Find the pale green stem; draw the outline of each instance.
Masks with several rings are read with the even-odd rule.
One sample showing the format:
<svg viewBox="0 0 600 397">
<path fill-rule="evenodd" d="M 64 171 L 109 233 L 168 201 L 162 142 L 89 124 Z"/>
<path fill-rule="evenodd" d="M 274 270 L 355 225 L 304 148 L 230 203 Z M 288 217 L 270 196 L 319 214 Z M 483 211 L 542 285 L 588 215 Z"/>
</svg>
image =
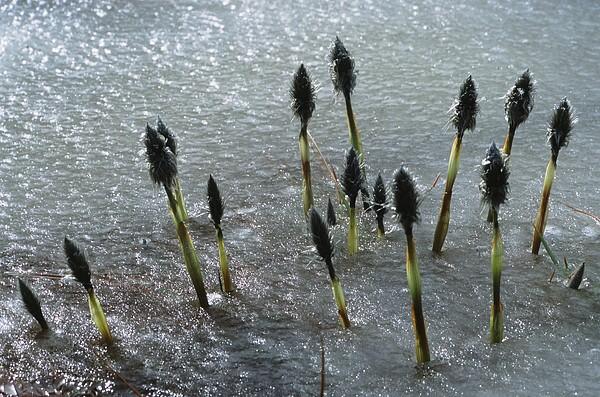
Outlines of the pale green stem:
<svg viewBox="0 0 600 397">
<path fill-rule="evenodd" d="M 91 287 L 88 291 L 88 301 L 90 313 L 93 321 L 100 332 L 103 338 L 106 343 L 111 344 L 113 340 L 106 318 L 101 305 L 95 294 L 93 289 Z"/>
<path fill-rule="evenodd" d="M 310 156 L 307 134 L 307 126 L 304 122 L 301 127 L 301 131 L 299 137 L 299 146 L 301 161 L 303 181 L 302 190 L 303 206 L 305 215 L 307 218 L 309 209 L 313 206 L 313 197 L 311 177 Z"/>
<path fill-rule="evenodd" d="M 350 207 L 349 212 L 349 218 L 348 241 L 348 254 L 353 255 L 357 254 L 358 250 L 358 231 L 356 215 L 356 207 Z"/>
<path fill-rule="evenodd" d="M 216 237 L 218 246 L 219 256 L 220 269 L 221 283 L 223 292 L 227 293 L 233 291 L 233 287 L 228 265 L 228 261 L 227 254 L 225 249 L 224 240 L 222 232 L 220 225 L 216 225 Z"/>
<path fill-rule="evenodd" d="M 492 285 L 493 297 L 490 319 L 490 339 L 491 343 L 499 343 L 503 341 L 504 325 L 504 308 L 501 302 L 500 293 L 501 276 L 503 264 L 503 242 L 498 223 L 497 214 L 497 210 L 493 208 L 493 234 L 491 254 Z"/>
<path fill-rule="evenodd" d="M 177 203 L 177 208 L 179 212 L 179 220 L 180 218 L 184 222 L 188 220 L 188 215 L 185 204 L 184 197 L 183 195 L 179 178 L 177 177 L 175 180 L 175 187 L 174 185 L 175 193 L 175 199 Z"/>
<path fill-rule="evenodd" d="M 418 264 L 418 260 L 415 243 L 413 238 L 412 231 L 406 231 L 407 242 L 406 255 L 406 267 L 407 279 L 412 301 L 412 320 L 415 339 L 415 346 L 417 362 L 422 363 L 430 361 L 430 355 L 425 322 L 422 307 L 421 289 L 422 289 L 421 279 Z"/>
<path fill-rule="evenodd" d="M 343 289 L 340 280 L 336 277 L 331 280 L 331 284 L 334 297 L 338 310 L 339 318 L 342 328 L 346 329 L 350 327 L 350 322 L 347 313 L 346 304 Z"/>
<path fill-rule="evenodd" d="M 453 186 L 458 172 L 459 166 L 462 136 L 456 133 L 453 143 L 449 159 L 447 177 L 444 194 L 437 224 L 434 236 L 433 246 L 432 251 L 440 254 L 447 234 L 450 218 L 451 198 L 452 196 Z"/>
<path fill-rule="evenodd" d="M 550 159 L 547 166 L 544 181 L 540 205 L 535 219 L 534 226 L 532 248 L 532 254 L 538 255 L 541 242 L 540 236 L 543 236 L 545 229 L 552 186 L 556 170 L 556 164 L 554 159 Z"/>
</svg>

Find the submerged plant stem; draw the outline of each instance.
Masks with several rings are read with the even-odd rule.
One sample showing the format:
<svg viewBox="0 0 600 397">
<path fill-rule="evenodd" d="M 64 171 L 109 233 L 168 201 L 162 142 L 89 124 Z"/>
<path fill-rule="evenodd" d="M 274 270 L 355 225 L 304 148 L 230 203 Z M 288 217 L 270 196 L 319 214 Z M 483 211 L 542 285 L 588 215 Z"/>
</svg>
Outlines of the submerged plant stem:
<svg viewBox="0 0 600 397">
<path fill-rule="evenodd" d="M 492 287 L 493 295 L 490 320 L 490 339 L 491 343 L 498 343 L 502 342 L 504 329 L 504 309 L 500 297 L 500 292 L 501 276 L 503 264 L 503 242 L 498 223 L 498 215 L 496 209 L 493 209 L 493 234 L 491 254 Z"/>
<path fill-rule="evenodd" d="M 383 239 L 385 237 L 385 233 L 384 220 L 383 216 L 378 216 L 377 219 L 377 236 L 379 239 Z"/>
<path fill-rule="evenodd" d="M 106 318 L 101 305 L 95 294 L 93 289 L 91 287 L 88 291 L 88 301 L 90 313 L 93 321 L 100 332 L 103 338 L 106 343 L 111 344 L 113 340 Z"/>
<path fill-rule="evenodd" d="M 412 320 L 415 339 L 415 346 L 417 362 L 422 363 L 430 361 L 430 355 L 425 322 L 422 307 L 421 291 L 422 287 L 420 274 L 418 264 L 418 258 L 416 252 L 416 248 L 412 232 L 408 231 L 406 234 L 407 243 L 406 254 L 406 267 L 407 279 L 412 301 Z"/>
<path fill-rule="evenodd" d="M 342 286 L 340 280 L 336 277 L 331 279 L 331 284 L 334 297 L 338 310 L 339 318 L 342 328 L 346 329 L 350 327 L 350 322 L 347 313 L 345 298 Z"/>
<path fill-rule="evenodd" d="M 307 132 L 307 123 L 302 123 L 301 130 L 299 137 L 299 146 L 301 161 L 303 180 L 302 193 L 304 213 L 306 218 L 308 215 L 308 211 L 313 205 L 313 198 L 311 177 L 310 156 Z"/>
<path fill-rule="evenodd" d="M 172 216 L 177 232 L 178 237 L 183 255 L 186 268 L 191 279 L 197 295 L 201 307 L 207 310 L 209 306 L 199 260 L 192 240 L 184 221 L 180 218 L 177 209 L 177 203 L 173 193 L 172 194 L 171 189 L 165 186 L 165 190 L 167 194 Z"/>
<path fill-rule="evenodd" d="M 532 248 L 532 253 L 538 256 L 541 242 L 540 236 L 543 236 L 545 229 L 552 186 L 556 170 L 556 163 L 554 159 L 550 159 L 547 166 L 544 181 L 542 192 L 540 205 L 535 219 L 534 226 Z"/>
<path fill-rule="evenodd" d="M 348 241 L 348 255 L 355 255 L 358 251 L 358 231 L 356 215 L 356 207 L 349 207 L 349 218 Z"/>
<path fill-rule="evenodd" d="M 458 172 L 459 166 L 462 137 L 458 134 L 456 134 L 453 142 L 448 165 L 448 172 L 442 204 L 434 236 L 433 246 L 432 250 L 436 253 L 440 254 L 447 234 L 450 218 L 450 211 L 453 186 Z"/>
<path fill-rule="evenodd" d="M 179 219 L 183 221 L 187 221 L 188 219 L 188 215 L 183 195 L 179 178 L 177 177 L 175 180 L 175 184 L 174 188 L 175 192 L 175 197 L 177 205 Z"/>
<path fill-rule="evenodd" d="M 228 293 L 233 291 L 233 287 L 228 265 L 228 261 L 227 254 L 225 249 L 224 240 L 222 232 L 220 225 L 216 226 L 216 237 L 218 246 L 219 256 L 220 269 L 221 283 L 223 292 Z"/>
</svg>

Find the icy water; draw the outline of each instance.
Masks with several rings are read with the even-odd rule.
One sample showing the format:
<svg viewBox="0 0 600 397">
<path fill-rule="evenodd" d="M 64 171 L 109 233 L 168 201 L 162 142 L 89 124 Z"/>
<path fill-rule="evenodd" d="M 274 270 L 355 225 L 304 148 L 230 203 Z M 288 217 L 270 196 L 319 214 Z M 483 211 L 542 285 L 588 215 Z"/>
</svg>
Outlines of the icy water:
<svg viewBox="0 0 600 397">
<path fill-rule="evenodd" d="M 67 395 L 93 391 L 104 396 L 132 394 L 114 370 L 146 396 L 241 395 L 319 395 L 322 339 L 327 395 L 598 395 L 600 371 L 600 226 L 564 204 L 599 214 L 600 178 L 598 171 L 600 7 L 595 1 L 464 1 L 389 2 L 247 1 L 225 0 L 217 2 L 36 2 L 1 2 L 0 16 L 0 385 L 30 385 Z M 394 169 L 404 163 L 417 177 L 423 192 L 440 172 L 444 179 L 453 132 L 447 128 L 447 111 L 463 79 L 471 73 L 479 88 L 481 110 L 475 132 L 466 134 L 454 196 L 451 223 L 444 254 L 435 258 L 430 249 L 444 181 L 427 195 L 421 207 L 422 222 L 415 230 L 423 280 L 424 306 L 433 361 L 428 369 L 416 369 L 404 261 L 405 237 L 389 217 L 386 241 L 376 241 L 371 213 L 360 218 L 361 254 L 349 259 L 345 252 L 346 219 L 338 206 L 341 226 L 333 231 L 338 246 L 334 264 L 345 288 L 352 329 L 339 329 L 326 271 L 312 250 L 302 215 L 300 167 L 297 145 L 299 123 L 290 116 L 288 91 L 292 73 L 303 61 L 321 87 L 310 127 L 324 154 L 340 172 L 348 142 L 343 101 L 334 98 L 327 70 L 328 46 L 337 33 L 355 57 L 359 73 L 353 103 L 366 152 L 370 185 L 379 170 L 389 182 Z M 479 208 L 478 166 L 491 140 L 502 141 L 506 130 L 502 96 L 526 67 L 531 69 L 538 83 L 534 112 L 518 131 L 513 149 L 510 201 L 500 215 L 506 251 L 502 290 L 506 315 L 505 342 L 493 347 L 488 344 L 490 291 L 490 231 Z M 200 310 L 184 267 L 163 191 L 152 187 L 142 150 L 141 133 L 159 114 L 178 137 L 180 174 L 191 217 L 189 224 L 202 261 L 212 307 L 208 315 Z M 580 292 L 562 287 L 563 275 L 547 283 L 553 265 L 545 253 L 536 258 L 529 253 L 531 231 L 549 151 L 543 134 L 553 105 L 567 95 L 580 116 L 570 146 L 560 152 L 546 236 L 557 253 L 575 263 L 586 262 L 586 280 Z M 84 290 L 69 275 L 61 245 L 65 234 L 85 245 L 93 267 L 93 280 L 117 342 L 107 349 L 89 318 Z M 237 291 L 229 297 L 219 293 L 217 252 L 205 198 L 206 181 L 212 172 L 228 201 L 223 226 Z M 39 295 L 52 331 L 44 336 L 20 303 L 15 275 L 26 279 Z M 335 191 L 321 163 L 313 153 L 313 178 L 317 207 L 323 211 Z"/>
</svg>

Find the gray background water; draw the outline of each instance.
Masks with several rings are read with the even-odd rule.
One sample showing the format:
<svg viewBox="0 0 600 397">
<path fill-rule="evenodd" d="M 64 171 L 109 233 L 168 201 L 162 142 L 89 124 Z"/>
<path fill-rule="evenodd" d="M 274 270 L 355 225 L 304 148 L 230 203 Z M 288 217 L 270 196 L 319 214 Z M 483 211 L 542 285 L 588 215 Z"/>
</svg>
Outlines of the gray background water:
<svg viewBox="0 0 600 397">
<path fill-rule="evenodd" d="M 596 169 L 600 148 L 595 139 L 599 123 L 600 6 L 594 1 L 466 1 L 386 2 L 249 1 L 191 2 L 2 2 L 0 10 L 0 383 L 35 383 L 68 391 L 95 388 L 106 394 L 129 392 L 107 368 L 108 364 L 148 395 L 313 395 L 319 393 L 320 337 L 324 340 L 328 395 L 464 394 L 469 395 L 597 395 L 600 372 L 599 251 L 600 227 L 587 217 L 572 212 L 564 203 L 599 213 L 600 178 Z M 443 185 L 439 184 L 422 202 L 422 224 L 416 229 L 433 366 L 425 373 L 415 368 L 408 292 L 406 287 L 403 233 L 394 229 L 383 242 L 375 241 L 371 216 L 361 218 L 361 253 L 353 259 L 345 257 L 345 218 L 334 234 L 339 248 L 335 264 L 345 287 L 353 329 L 339 330 L 325 268 L 311 251 L 301 213 L 299 160 L 297 146 L 298 123 L 290 117 L 288 90 L 292 73 L 303 61 L 321 87 L 311 128 L 325 155 L 339 170 L 348 144 L 343 102 L 334 98 L 326 64 L 329 43 L 338 33 L 354 57 L 359 74 L 353 104 L 362 133 L 371 182 L 379 170 L 389 182 L 394 169 L 404 163 L 415 173 L 423 190 L 446 168 L 453 132 L 446 127 L 448 109 L 462 80 L 471 73 L 478 85 L 481 109 L 476 132 L 466 135 L 445 253 L 437 259 L 429 252 Z M 513 150 L 510 203 L 501 211 L 506 253 L 502 290 L 506 314 L 506 342 L 492 348 L 487 342 L 490 297 L 489 254 L 490 231 L 479 210 L 478 166 L 491 140 L 502 141 L 505 131 L 502 96 L 527 66 L 538 80 L 535 110 L 517 133 Z M 208 316 L 199 310 L 179 252 L 162 190 L 153 189 L 147 173 L 140 136 L 147 122 L 154 123 L 157 113 L 180 138 L 180 174 L 192 218 L 189 224 L 204 266 L 213 309 Z M 549 151 L 545 143 L 545 125 L 554 104 L 567 95 L 580 115 L 570 147 L 561 151 L 546 237 L 559 254 L 588 265 L 585 288 L 577 293 L 547 280 L 552 268 L 547 256 L 533 257 L 527 249 Z M 89 319 L 83 289 L 70 278 L 51 279 L 37 274 L 68 275 L 60 243 L 66 233 L 85 245 L 93 265 L 93 279 L 117 342 L 107 350 Z M 205 205 L 205 183 L 213 172 L 227 198 L 224 231 L 237 291 L 231 298 L 218 293 L 216 248 Z M 43 337 L 20 305 L 14 275 L 26 278 L 38 293 L 54 333 Z M 335 193 L 319 160 L 313 156 L 315 194 L 320 210 Z"/>
</svg>

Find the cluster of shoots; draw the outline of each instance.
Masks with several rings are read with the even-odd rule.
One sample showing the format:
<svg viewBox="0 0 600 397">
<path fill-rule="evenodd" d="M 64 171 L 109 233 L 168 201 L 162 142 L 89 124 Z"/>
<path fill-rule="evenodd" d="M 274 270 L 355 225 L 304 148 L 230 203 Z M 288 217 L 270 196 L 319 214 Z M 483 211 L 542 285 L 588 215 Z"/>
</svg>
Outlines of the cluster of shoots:
<svg viewBox="0 0 600 397">
<path fill-rule="evenodd" d="M 466 130 L 474 130 L 476 126 L 476 118 L 479 108 L 477 100 L 477 93 L 475 84 L 470 75 L 461 86 L 458 98 L 456 98 L 451 109 L 451 122 L 456 130 L 448 165 L 448 171 L 442 203 L 434 236 L 433 246 L 432 251 L 440 254 L 447 235 L 450 218 L 451 201 L 454 183 L 458 172 L 460 159 L 460 154 L 463 136 Z"/>
<path fill-rule="evenodd" d="M 146 147 L 146 153 L 150 176 L 155 185 L 163 187 L 167 196 L 169 208 L 183 255 L 186 268 L 193 284 L 201 307 L 205 309 L 209 306 L 200 264 L 194 245 L 185 222 L 184 214 L 187 214 L 182 195 L 178 200 L 178 175 L 175 138 L 171 135 L 166 136 L 159 132 L 160 128 L 156 129 L 147 124 L 144 142 Z"/>
<path fill-rule="evenodd" d="M 492 295 L 492 302 L 490 320 L 490 339 L 491 343 L 498 343 L 502 341 L 504 329 L 504 310 L 500 296 L 500 290 L 501 276 L 503 264 L 503 243 L 498 220 L 498 214 L 500 205 L 505 203 L 509 190 L 509 186 L 508 182 L 509 172 L 508 167 L 501 153 L 493 142 L 487 152 L 481 166 L 481 179 L 480 188 L 483 204 L 489 208 L 492 214 L 493 233 L 491 251 Z"/>
<path fill-rule="evenodd" d="M 43 331 L 48 330 L 49 327 L 42 312 L 41 307 L 40 300 L 31 288 L 22 280 L 18 277 L 18 282 L 20 294 L 24 305 L 26 309 L 34 318 L 39 324 Z"/>
<path fill-rule="evenodd" d="M 92 319 L 106 343 L 111 344 L 113 339 L 103 310 L 99 300 L 97 299 L 91 279 L 91 273 L 88 261 L 82 248 L 75 242 L 66 237 L 64 238 L 64 251 L 67 259 L 67 263 L 74 277 L 87 291 L 89 308 Z"/>
<path fill-rule="evenodd" d="M 309 212 L 309 216 L 310 228 L 313 242 L 316 248 L 318 254 L 325 263 L 330 277 L 331 285 L 335 302 L 337 306 L 339 318 L 341 326 L 345 329 L 350 327 L 350 322 L 348 317 L 344 293 L 341 283 L 335 272 L 332 261 L 334 246 L 327 226 L 317 211 L 313 207 Z"/>
<path fill-rule="evenodd" d="M 302 196 L 304 212 L 305 216 L 308 216 L 308 212 L 314 203 L 312 188 L 310 159 L 310 155 L 308 137 L 308 124 L 311 118 L 315 108 L 315 90 L 305 66 L 302 63 L 295 74 L 294 73 L 290 94 L 292 102 L 291 106 L 295 117 L 299 119 L 301 124 L 299 139 L 299 146 L 303 179 L 302 188 Z"/>
<path fill-rule="evenodd" d="M 351 96 L 356 85 L 356 80 L 355 63 L 353 58 L 347 50 L 337 35 L 331 47 L 329 61 L 330 74 L 335 93 L 343 95 L 346 107 L 346 111 L 350 142 L 359 157 L 360 161 L 362 177 L 366 182 L 365 160 L 363 148 L 359 129 L 356 124 L 355 117 L 352 107 Z M 366 186 L 361 186 L 363 202 L 363 206 L 366 211 L 369 207 L 369 194 Z"/>
<path fill-rule="evenodd" d="M 567 146 L 569 141 L 571 132 L 576 122 L 574 111 L 567 98 L 563 98 L 559 104 L 555 106 L 552 117 L 549 123 L 547 131 L 547 135 L 551 150 L 551 156 L 546 168 L 540 204 L 534 223 L 533 240 L 531 249 L 533 254 L 538 255 L 541 241 L 540 237 L 544 234 L 549 207 L 551 190 L 556 170 L 558 156 L 561 148 Z"/>
<path fill-rule="evenodd" d="M 394 206 L 397 218 L 404 230 L 406 237 L 407 244 L 406 249 L 406 271 L 408 284 L 412 302 L 411 309 L 413 329 L 415 338 L 415 344 L 417 363 L 423 363 L 430 361 L 430 355 L 425 321 L 422 306 L 422 284 L 419 269 L 415 241 L 413 235 L 413 225 L 419 221 L 420 216 L 418 207 L 420 203 L 419 199 L 419 195 L 412 177 L 403 166 L 395 172 L 393 184 Z"/>
<path fill-rule="evenodd" d="M 358 251 L 358 242 L 359 240 L 358 233 L 356 207 L 357 198 L 363 184 L 363 179 L 360 167 L 359 155 L 357 153 L 354 148 L 350 148 L 346 156 L 346 165 L 340 182 L 343 190 L 348 199 L 349 205 L 349 223 L 347 243 L 348 245 L 348 255 L 355 255 Z"/>
<path fill-rule="evenodd" d="M 233 291 L 233 286 L 229 269 L 227 253 L 226 253 L 221 225 L 221 221 L 224 211 L 224 206 L 219 189 L 212 175 L 210 175 L 207 186 L 207 196 L 210 214 L 210 218 L 216 230 L 216 239 L 218 247 L 220 270 L 220 284 L 223 292 L 228 293 Z"/>
</svg>

